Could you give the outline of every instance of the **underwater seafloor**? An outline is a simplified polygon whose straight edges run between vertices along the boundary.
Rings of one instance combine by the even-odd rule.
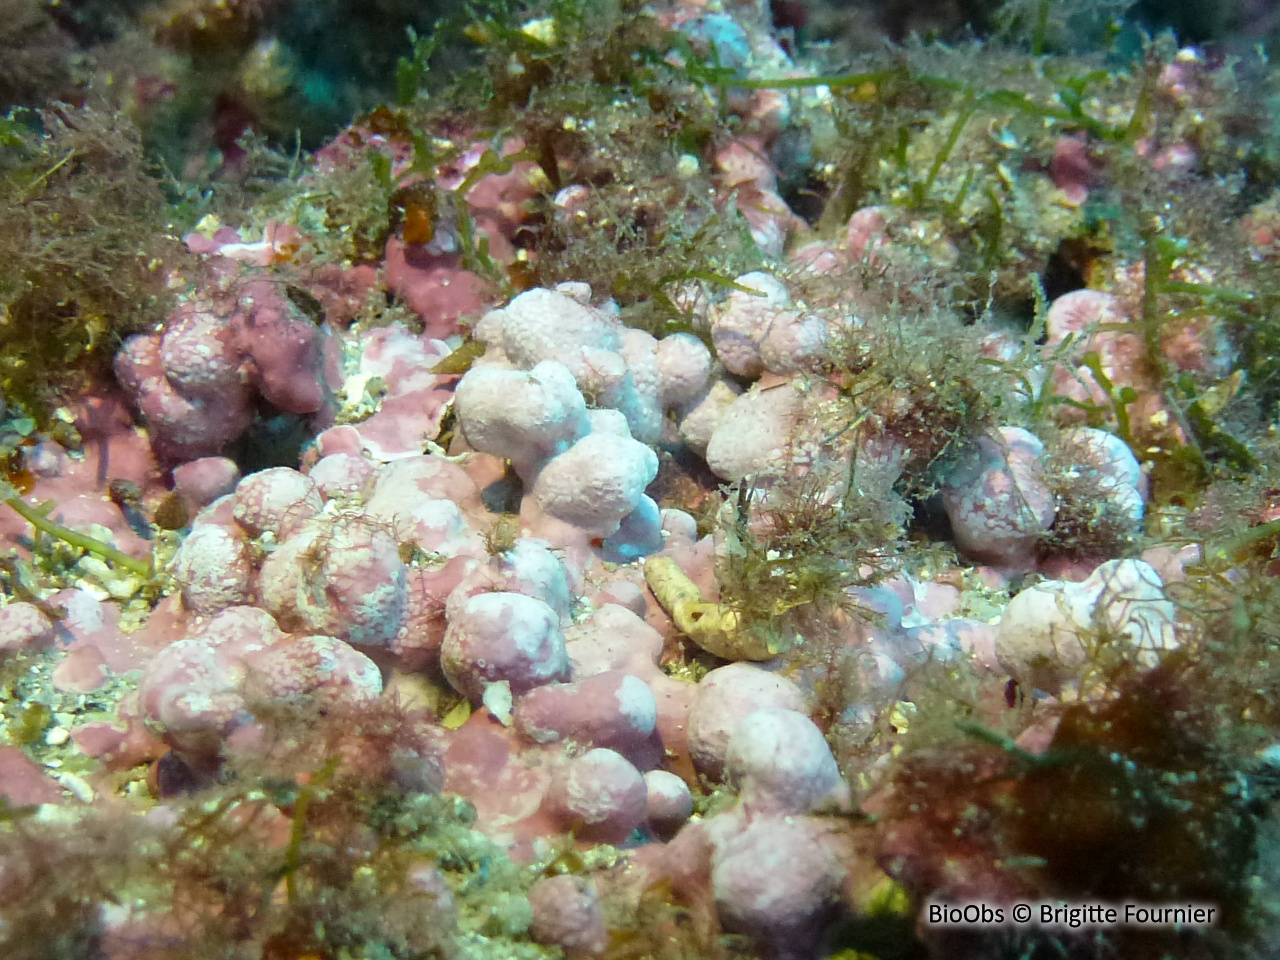
[[[888,20],[796,0],[480,3],[464,9],[250,0],[46,4],[2,0],[0,168],[0,959],[185,960],[1147,958],[1280,957],[1280,80],[1267,57],[1272,8],[1242,3],[1231,36],[1139,19],[1122,3],[886,4]]]

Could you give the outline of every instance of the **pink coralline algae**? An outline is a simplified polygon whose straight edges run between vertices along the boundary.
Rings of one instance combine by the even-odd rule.
[[[253,564],[251,551],[247,538],[238,531],[213,524],[204,524],[193,530],[180,546],[169,569],[181,588],[185,608],[199,615],[212,615],[226,608],[249,602],[252,598]]]
[[[170,745],[200,762],[216,758],[231,737],[252,742],[255,709],[276,700],[301,704],[307,700],[350,704],[374,701],[382,691],[381,677],[374,663],[338,639],[322,636],[288,637],[266,612],[250,606],[229,607],[184,639],[178,640],[159,653],[148,667],[138,690],[145,717]]]
[[[1098,566],[1083,582],[1045,580],[1016,594],[1005,609],[997,630],[996,653],[1001,664],[1018,682],[1053,693],[1080,684],[1088,666],[1097,664],[1104,644],[1120,649],[1147,666],[1155,666],[1161,654],[1180,646],[1175,627],[1176,607],[1166,596],[1162,579],[1155,569],[1140,559],[1110,560]]]
[[[1020,428],[1001,428],[996,435],[980,438],[967,463],[953,473],[944,492],[944,499],[959,548],[978,559],[996,566],[1027,567],[1033,564],[1036,544],[1048,529],[1054,517],[1054,497],[1044,478],[1044,446],[1037,437]]]
[[[596,748],[564,764],[553,778],[544,802],[548,813],[565,829],[574,829],[577,836],[585,840],[621,844],[643,822],[646,809],[646,787],[641,773],[620,754],[610,749]]]
[[[513,693],[520,694],[544,684],[569,679],[569,666],[564,636],[554,611],[543,601],[517,593],[483,593],[470,597],[450,623],[443,640],[442,665],[446,676],[455,688],[477,703],[482,699],[488,684],[507,681]]]
[[[811,367],[820,355],[829,335],[826,321],[817,316],[807,315],[793,303],[786,285],[780,280],[766,273],[756,272],[736,278],[735,283],[745,289],[734,289],[722,304],[712,309],[709,321],[717,356],[729,372],[741,377],[758,378],[764,373],[789,374]]]
[[[258,472],[243,479],[236,487],[234,517],[250,536],[269,534],[281,541],[322,510],[322,500],[314,481],[291,468],[279,467]]]
[[[717,838],[711,860],[711,879],[716,903],[726,928],[750,934],[768,946],[770,956],[781,958],[811,956],[816,932],[822,929],[822,916],[836,908],[845,872],[834,845],[826,838],[827,825],[805,818],[762,818],[742,823],[734,832]]]
[[[233,287],[230,293],[214,292],[209,299],[192,299],[178,308],[160,333],[138,334],[128,340],[117,355],[114,371],[151,430],[153,445],[161,458],[175,462],[216,455],[253,423],[255,398],[261,398],[282,412],[308,416],[321,425],[331,416],[336,366],[329,335],[287,297],[281,285],[265,279],[251,279]]]
[[[16,651],[33,650],[51,644],[54,638],[53,624],[47,615],[35,605],[27,602],[15,601],[0,608],[0,655]]]
[[[1027,838],[1078,816],[1130,836],[1172,810],[1192,827],[1168,847],[1254,860],[1216,834],[1264,813],[1233,806],[1270,775],[1267,721],[1211,700],[1274,700],[1253,631],[1271,605],[1279,495],[1251,477],[1276,386],[1266,355],[1265,276],[1280,255],[1280,194],[1202,239],[1201,193],[1238,190],[1205,61],[1185,54],[1139,77],[1093,75],[1075,103],[1043,54],[1016,87],[967,91],[986,66],[969,51],[907,47],[892,68],[849,84],[798,72],[771,32],[769,3],[678,0],[577,56],[561,13],[481,34],[494,68],[485,123],[426,97],[372,114],[317,154],[288,205],[245,211],[262,240],[207,222],[186,240],[196,260],[167,272],[169,305],[115,350],[115,379],[49,414],[0,422],[12,510],[2,512],[0,655],[6,671],[0,730],[26,752],[2,752],[1,796],[117,814],[147,789],[149,838],[223,801],[275,860],[248,913],[287,917],[277,940],[244,939],[275,957],[332,954],[325,931],[365,919],[387,943],[351,945],[351,955],[418,955],[393,937],[396,922],[441,926],[439,955],[610,957],[738,953],[776,960],[874,952],[847,919],[892,920],[922,956],[959,944],[909,913],[938,893],[1130,896],[1126,882],[1063,882]],[[124,901],[98,912],[106,960],[179,941],[184,917],[156,921]],[[1110,743],[1091,768],[1079,756],[1130,730],[1094,721],[1133,704],[1128,719],[1169,714],[1176,733],[1138,751]],[[608,98],[563,96],[561,72],[618,70],[627,70]],[[1173,184],[1196,186],[1135,226],[1110,208]],[[848,149],[846,130],[876,116],[902,135]],[[1163,875],[1139,894],[1201,897],[1193,884]],[[1076,795],[1026,797],[1078,767]],[[617,106],[647,84],[669,88],[628,117]],[[253,926],[213,893],[219,930]],[[1197,781],[1214,750],[1231,756],[1230,775]],[[660,26],[676,29],[676,47],[650,58]],[[335,900],[319,878],[331,864],[346,886]],[[1204,249],[1232,234],[1244,248],[1222,257]]]
[[[530,483],[544,465],[586,434],[589,428],[585,402],[568,369],[558,361],[547,360],[526,372],[483,366],[473,369],[459,384],[455,401],[464,436],[475,450],[498,453],[511,461],[516,472]]]
[[[490,347],[484,362],[534,371],[546,361],[557,361],[566,367],[578,389],[598,406],[618,410],[625,417],[631,436],[642,443],[655,443],[661,436],[664,411],[682,407],[702,393],[712,372],[709,351],[693,337],[675,340],[667,346],[642,331],[625,328],[615,317],[590,304],[591,290],[585,284],[562,284],[553,290],[537,288],[519,295],[504,308],[487,314],[477,326],[476,335]],[[468,389],[467,380],[481,373],[482,367],[465,377],[459,392]]]
[[[830,748],[821,732],[805,714],[798,711],[767,707],[753,711],[734,726],[725,753],[726,778],[737,785],[742,802],[754,812],[768,812],[784,815],[801,815],[811,812],[825,802],[832,806],[839,804],[841,793],[848,804],[847,791]]]
[[[292,627],[332,635],[361,646],[384,646],[399,634],[407,604],[406,570],[396,540],[381,527],[360,516],[344,517],[340,515],[313,519],[285,541],[263,562],[256,589],[265,606],[282,622]]]
[[[657,457],[650,448],[628,437],[594,433],[579,441],[549,463],[539,474],[532,493],[533,499],[543,511],[594,536],[606,537],[616,532],[621,522],[639,506],[645,489],[657,475]]]
[[[731,738],[738,725],[761,708],[770,707],[807,713],[807,705],[803,691],[792,681],[745,663],[735,663],[712,671],[699,683],[689,719],[691,748],[694,761],[700,771],[717,780],[724,772]]]
[[[533,914],[530,932],[538,942],[559,947],[572,959],[599,956],[606,951],[610,939],[595,882],[587,878],[563,875],[540,880],[530,890],[529,899]]]
[[[621,671],[610,671],[567,684],[551,684],[533,689],[518,700],[514,713],[515,727],[525,736],[538,743],[572,741],[583,745],[610,749],[646,767],[653,766],[661,744],[655,737],[657,710],[655,699],[648,686],[639,678]]]

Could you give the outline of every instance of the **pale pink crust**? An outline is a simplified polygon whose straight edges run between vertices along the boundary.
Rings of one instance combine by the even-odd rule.
[[[845,872],[829,842],[822,822],[806,818],[765,817],[746,820],[741,828],[717,842],[712,859],[711,882],[721,921],[727,929],[747,934],[759,941],[769,956],[808,956],[822,930],[822,916],[837,902]]]
[[[321,520],[311,520],[277,546],[263,561],[259,570],[256,585],[258,603],[288,630],[301,629],[302,623],[299,608],[299,598],[303,588],[304,574],[315,570],[322,559],[322,550],[318,545],[322,539],[324,527]]]
[[[370,512],[379,512],[388,517],[393,516],[398,507],[409,508],[413,503],[429,500],[448,500],[458,505],[460,509],[470,511],[480,506],[479,491],[475,482],[462,467],[442,457],[432,454],[403,458],[384,465],[378,471],[374,491],[369,504]]]
[[[1154,667],[1163,653],[1180,645],[1176,630],[1176,607],[1167,597],[1159,573],[1143,560],[1123,559],[1103,562],[1082,582],[1043,580],[1017,593],[1006,607],[996,631],[996,654],[1007,673],[1026,686],[1055,694],[1078,679],[1088,657],[1090,637],[1098,633],[1144,668]]]
[[[630,609],[612,604],[602,606],[589,618],[569,628],[567,648],[572,663],[574,679],[578,680],[609,671],[620,670],[648,681],[662,674],[656,665],[663,649],[663,635]]]
[[[710,319],[713,344],[718,359],[731,374],[752,378],[758,377],[765,371],[759,350],[770,326],[789,308],[791,300],[785,284],[769,274],[754,272],[738,277],[735,282],[754,292],[732,291],[723,303],[713,307]]]
[[[22,601],[14,601],[0,608],[0,654],[23,650],[33,650],[49,645],[54,640],[54,633],[51,621],[36,605]]]
[[[161,651],[149,668],[138,690],[146,717],[170,746],[196,756],[216,756],[228,734],[248,721],[248,712],[228,664],[221,661],[215,649],[199,640],[180,640]]]
[[[439,338],[451,336],[458,331],[458,318],[482,310],[491,294],[488,284],[473,272],[463,269],[458,254],[432,254],[423,245],[405,244],[398,236],[390,236],[386,244],[384,265],[386,284],[391,291],[424,321],[426,335]]]
[[[181,587],[183,603],[186,609],[201,616],[211,616],[228,607],[248,602],[252,595],[253,564],[248,542],[240,531],[213,524],[205,524],[193,530],[179,546],[169,571]]]
[[[388,644],[399,633],[407,601],[405,565],[399,554],[399,544],[385,530],[361,517],[337,518],[322,534],[316,544],[320,554],[319,562],[302,571],[297,607],[300,618],[310,630],[336,637],[356,645],[381,646]]]
[[[720,422],[742,392],[742,388],[732,381],[717,376],[709,384],[706,390],[682,412],[679,422],[679,432],[682,441],[696,454],[705,457],[710,442]]]
[[[845,258],[833,241],[818,240],[807,243],[788,254],[788,261],[792,266],[802,268],[805,272],[815,275],[841,275],[846,269]]]
[[[528,895],[533,914],[529,933],[538,943],[560,947],[570,959],[603,955],[609,944],[608,932],[595,883],[591,878],[561,875],[538,880],[531,888]]]
[[[315,482],[322,497],[327,500],[337,499],[362,500],[373,486],[375,468],[369,461],[359,454],[340,453],[322,457],[306,474]]]
[[[717,179],[721,194],[743,217],[756,244],[767,258],[780,259],[783,255],[788,235],[801,223],[778,193],[776,176],[763,157],[763,145],[757,141],[737,140],[720,149],[717,154],[717,166],[721,174]],[[763,97],[754,94],[740,103],[749,110],[770,104],[766,111],[785,107],[787,101],[770,95]],[[725,165],[726,154],[736,152],[740,154],[754,154],[757,158],[753,172],[735,156]]]
[[[412,334],[398,323],[370,330],[361,337],[360,373],[381,380],[390,398],[433,387],[446,378],[432,373],[430,369],[451,351],[445,341],[429,339]]]
[[[480,509],[479,491],[474,481],[461,467],[441,457],[430,455],[410,457],[384,465],[378,472],[373,492],[365,506],[366,515],[384,524],[398,541],[415,545],[423,551],[445,557],[461,555],[483,555],[483,539],[468,524],[463,511],[474,512]]]
[[[315,437],[315,446],[316,454],[321,458],[337,454],[362,455],[362,444],[360,432],[354,427],[349,425],[340,425],[325,430]]]
[[[1056,439],[1057,451],[1070,457],[1074,468],[1090,480],[1089,492],[1110,503],[1114,509],[1136,523],[1142,520],[1145,510],[1147,480],[1137,459],[1127,444],[1116,435],[1096,428],[1079,427],[1064,431]]]
[[[577,381],[584,374],[583,349],[588,348],[618,352],[622,345],[622,326],[617,320],[574,297],[555,290],[537,288],[520,294],[504,308],[494,312],[501,316],[501,345],[507,357],[519,367],[529,369],[544,361],[553,360],[564,364]]]
[[[777,470],[783,460],[788,443],[803,415],[804,407],[801,395],[791,383],[786,383],[762,391],[757,384],[721,412],[706,448],[707,464],[716,475],[727,480],[738,480],[749,475]]]
[[[468,444],[476,450],[508,459],[522,479],[530,484],[544,464],[587,434],[588,426],[586,404],[571,372],[561,363],[548,359],[528,371],[508,370],[485,366],[473,367],[458,384],[455,403],[459,424]]]
[[[208,524],[215,524],[230,528],[239,526],[234,517],[235,500],[234,493],[218,498],[200,510],[190,522],[193,528]]]
[[[365,515],[386,525],[398,541],[440,558],[450,558],[462,555],[479,557],[484,555],[484,542],[479,533],[470,528],[457,503],[450,499],[412,499],[400,505],[389,502],[388,498],[380,497],[369,501]]]
[[[761,363],[768,372],[783,375],[814,370],[823,357],[829,334],[826,321],[816,315],[803,315],[792,312],[785,312],[775,317],[769,324],[765,335],[760,344]]]
[[[887,242],[887,220],[884,210],[878,207],[865,207],[853,212],[847,225],[845,242],[847,257],[855,264],[863,261],[876,262],[878,252]]]
[[[543,684],[569,680],[569,666],[564,637],[554,611],[544,601],[514,593],[485,593],[470,598],[455,619],[450,621],[442,646],[442,668],[451,685],[475,703],[480,702],[489,683],[506,681],[517,696]]]
[[[1161,325],[1161,352],[1178,370],[1194,372],[1217,378],[1229,376],[1237,357],[1221,319],[1210,314],[1181,318],[1170,318]]]
[[[547,603],[554,610],[562,625],[570,622],[570,604],[572,597],[568,572],[562,559],[546,541],[522,536],[507,550],[492,556],[469,572],[448,598],[446,610],[449,617],[453,619],[472,596],[486,592],[510,592],[535,597]]]
[[[406,571],[406,604],[399,631],[389,644],[390,650],[398,657],[401,667],[408,671],[438,670],[440,666],[440,652],[446,628],[445,609],[447,598],[477,561],[469,557],[451,558],[441,567],[412,567]]]
[[[1139,329],[1129,321],[1138,308],[1142,270],[1141,265],[1120,271],[1117,278],[1124,296],[1089,290],[1075,291],[1056,298],[1046,318],[1047,342],[1042,351],[1051,362],[1052,393],[1068,400],[1109,410],[1113,403],[1094,372],[1082,362],[1087,352],[1096,352],[1103,375],[1117,388],[1132,388],[1138,397],[1127,406],[1131,429],[1141,445],[1157,445],[1186,442],[1179,424],[1167,406],[1156,370]],[[1212,326],[1200,345],[1207,351],[1197,359],[1187,339],[1195,324],[1186,320],[1187,326],[1179,333],[1177,323],[1166,330],[1174,357],[1192,364],[1226,361],[1230,354],[1225,344],[1212,345]],[[1083,412],[1065,404],[1055,408],[1060,422],[1077,424],[1085,418]],[[1178,277],[1191,282],[1204,282],[1206,278],[1193,272]],[[1061,345],[1067,334],[1074,336],[1070,348],[1064,351]],[[1127,324],[1134,332],[1124,331]]]
[[[200,509],[222,496],[232,493],[241,478],[239,469],[235,462],[226,457],[205,457],[181,464],[173,469],[174,492],[181,496],[193,509]]]
[[[129,338],[115,357],[114,367],[117,377],[147,422],[154,448],[160,457],[175,461],[216,454],[251,424],[253,416],[248,394],[238,388],[229,389],[220,397],[211,399],[189,398],[180,393],[167,379],[161,357],[161,336],[153,334],[140,334]]]
[[[70,651],[57,665],[52,672],[51,679],[53,686],[62,692],[86,694],[99,689],[110,679],[111,673],[105,662],[103,655],[96,646],[81,646]]]
[[[194,630],[190,636],[214,647],[226,647],[237,654],[242,652],[255,653],[286,638],[272,616],[265,611],[251,606],[237,606],[223,611]]]
[[[533,496],[538,505],[550,516],[577,527],[590,536],[605,537],[616,532],[622,519],[637,508],[645,489],[657,475],[657,457],[649,447],[632,439],[604,434],[595,434],[584,438],[549,463],[540,473],[533,489]]]
[[[662,398],[662,384],[656,353],[659,343],[653,336],[641,330],[627,328],[622,331],[620,352],[629,373],[633,391],[622,396],[619,403],[609,404],[625,414],[633,438],[647,444],[656,444],[662,437],[664,404]]]
[[[537,289],[520,294],[505,308],[488,313],[477,326],[477,337],[491,347],[482,362],[471,369],[460,384],[458,407],[465,437],[475,449],[511,458],[519,474],[528,481],[541,465],[586,431],[581,429],[566,440],[565,432],[576,421],[564,402],[531,395],[521,378],[538,373],[547,362],[563,366],[583,395],[596,407],[617,410],[625,417],[631,437],[650,445],[661,440],[665,412],[698,395],[710,371],[710,354],[696,338],[678,335],[666,349],[647,332],[623,327],[613,316],[590,306],[590,286],[579,283],[562,283],[553,290]],[[535,442],[537,432],[547,436],[547,441]],[[504,396],[503,386],[518,393]],[[554,439],[558,449],[547,446]]]
[[[805,714],[783,708],[767,707],[752,712],[734,727],[726,751],[725,765],[727,778],[738,787],[741,800],[754,813],[768,813],[784,816],[808,814],[821,804],[847,800],[847,793],[834,757],[824,735]]]
[[[692,795],[688,786],[681,777],[663,770],[653,770],[643,774],[647,790],[646,811],[646,824],[659,839],[665,840],[669,839],[687,822],[693,811]]]
[[[324,329],[306,316],[285,296],[283,285],[267,280],[229,276],[224,283],[229,291],[222,304],[206,299],[193,299],[179,305],[168,319],[163,332],[130,337],[115,357],[117,378],[146,422],[154,449],[161,458],[175,463],[217,453],[240,435],[253,423],[255,395],[260,395],[283,412],[312,415],[322,421],[331,413],[333,389],[338,372],[336,350]]]
[[[154,333],[132,335],[127,338],[113,359],[113,370],[122,388],[136,399],[137,395],[150,387],[152,382],[165,376],[161,354],[161,335]]]
[[[182,306],[168,318],[161,341],[160,358],[166,377],[175,389],[188,398],[228,402],[230,396],[248,394],[248,378],[242,368],[242,358],[233,345],[231,332],[225,319],[214,312],[210,304],[193,301]]]
[[[392,641],[400,631],[408,602],[405,565],[399,554],[399,544],[378,525],[361,516],[314,518],[281,544],[265,560],[258,575],[257,592],[261,603],[289,629],[303,629],[335,637],[362,646],[383,646]]]
[[[655,358],[663,407],[670,409],[682,408],[698,399],[705,391],[710,381],[712,366],[712,356],[705,344],[694,335],[687,333],[673,333],[658,342],[655,349]]]
[[[605,562],[627,564],[663,549],[662,522],[661,511],[657,503],[648,496],[641,496],[634,510],[622,518],[617,530],[604,539],[601,545],[601,557]]]
[[[991,436],[980,437],[968,461],[954,470],[943,489],[943,502],[951,523],[957,546],[966,555],[998,567],[1028,569],[1033,565],[1036,545],[1054,520],[1055,498],[1045,479],[1042,444],[1035,436],[1020,428],[1004,427]]]
[[[1068,336],[1073,336],[1072,351],[1067,355],[1076,359],[1088,351],[1089,338],[1096,332],[1099,325],[1123,324],[1128,320],[1122,305],[1115,295],[1100,291],[1084,289],[1070,292],[1054,299],[1045,318],[1046,336],[1046,349],[1051,350],[1064,342]]]
[[[252,474],[240,481],[235,492],[235,518],[250,535],[255,537],[269,532],[281,541],[322,510],[323,502],[314,481],[295,470],[285,467],[275,467]]]
[[[698,684],[689,719],[689,739],[693,760],[699,772],[718,780],[723,774],[730,739],[737,726],[756,710],[766,707],[777,707],[807,714],[808,710],[804,695],[800,688],[790,680],[746,663],[735,663],[710,671]]]
[[[253,699],[266,696],[274,700],[293,701],[310,698],[322,706],[373,702],[380,696],[382,689],[381,675],[376,665],[366,656],[337,638],[319,635],[312,635],[291,639],[273,646],[248,664],[250,674],[245,683],[245,690],[252,706]]]
[[[622,843],[643,822],[646,808],[646,789],[641,773],[618,752],[606,749],[594,749],[565,763],[554,775],[544,801],[545,810],[566,830],[573,829],[577,839],[603,843]]]
[[[238,307],[231,321],[236,346],[249,363],[254,384],[265,399],[283,412],[298,414],[314,414],[324,409],[330,400],[326,382],[325,331],[286,298],[280,285],[266,280],[256,280],[244,284],[240,289]]]
[[[515,707],[514,722],[521,734],[537,744],[570,741],[586,746],[613,749],[641,767],[651,766],[654,760],[654,734],[657,716],[655,698],[643,680],[620,671],[610,671],[577,682],[547,685],[533,690],[521,697]]]
[[[623,607],[640,617],[644,617],[649,607],[643,583],[621,578],[629,575],[627,571],[618,570],[620,578],[609,581],[600,586],[598,591],[588,597],[593,606],[616,605]]]
[[[1098,181],[1101,170],[1091,155],[1087,138],[1081,134],[1060,138],[1055,145],[1049,165],[1048,173],[1055,186],[1061,191],[1068,204],[1079,207],[1087,200],[1090,188]]]
[[[240,688],[246,660],[284,638],[268,614],[252,608],[236,607],[223,612],[200,633],[169,645],[152,660],[139,684],[139,701],[145,716],[174,748],[199,756],[216,756],[224,740],[235,728],[251,720]]]
[[[381,675],[373,662],[341,641],[330,637],[286,638],[266,612],[250,607],[233,607],[223,611],[189,637],[172,643],[153,658],[139,685],[139,701],[143,714],[171,746],[196,758],[216,758],[229,737],[254,726],[254,706],[273,701],[301,704],[305,699],[325,704],[367,702],[381,694]]]

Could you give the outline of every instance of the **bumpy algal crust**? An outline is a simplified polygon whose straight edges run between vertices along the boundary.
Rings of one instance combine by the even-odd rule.
[[[538,477],[532,493],[536,501],[547,514],[575,526],[592,536],[606,537],[616,532],[623,518],[637,509],[646,487],[657,477],[658,459],[650,447],[629,438],[603,434],[593,434],[586,437],[548,464]]]
[[[507,550],[492,556],[465,575],[459,584],[448,596],[445,611],[450,619],[456,618],[471,597],[484,592],[510,592],[535,597],[548,604],[556,613],[562,624],[571,622],[570,607],[572,595],[568,572],[562,559],[546,541],[522,536]]]
[[[277,467],[251,474],[240,481],[236,488],[234,514],[236,521],[253,537],[269,532],[281,540],[321,511],[323,502],[315,482],[298,471],[285,467]]]
[[[1093,648],[1101,642],[1115,645],[1147,669],[1156,665],[1161,654],[1178,646],[1175,605],[1166,597],[1162,580],[1156,570],[1142,560],[1123,559],[1104,562],[1083,582],[1052,580],[1040,582],[1018,593],[1008,604],[997,627],[996,652],[1002,667],[1023,685],[1056,694],[1079,679]]]
[[[227,737],[254,722],[253,709],[266,701],[298,702],[303,698],[324,703],[364,703],[376,699],[382,692],[381,673],[369,659],[340,640],[323,636],[287,637],[267,612],[253,607],[237,606],[223,611],[190,636],[171,644],[156,655],[139,684],[139,698],[145,717],[172,747],[198,757],[217,757]]]
[[[709,444],[723,417],[742,393],[742,388],[732,381],[717,377],[711,381],[705,390],[686,407],[679,424],[680,437],[691,450],[705,458]]]
[[[566,828],[574,827],[577,838],[596,842],[617,843],[625,841],[644,820],[647,792],[642,775],[629,761],[612,749],[596,748],[566,763],[554,776],[546,797],[545,808]]]
[[[735,726],[728,743],[725,763],[728,778],[738,786],[741,799],[754,811],[765,811],[786,816],[807,814],[824,801],[834,799],[843,784],[836,761],[822,732],[807,716],[797,711],[767,706],[753,712]]]
[[[734,663],[709,672],[699,684],[689,717],[689,734],[692,757],[699,771],[714,779],[722,775],[731,737],[738,724],[760,708],[773,707],[805,713],[807,709],[804,694],[795,683],[786,678],[745,663]]]
[[[568,681],[569,663],[564,638],[555,612],[543,601],[520,594],[501,592],[474,595],[450,622],[442,645],[442,667],[450,684],[474,703],[480,703],[488,684],[506,681],[513,694],[521,694],[547,683]]]
[[[504,308],[486,315],[486,325],[501,317],[501,345],[506,356],[517,366],[529,369],[546,360],[556,360],[564,364],[577,380],[584,375],[583,349],[593,349],[617,352],[622,347],[621,324],[601,311],[559,291],[538,288],[519,294]]]
[[[765,370],[760,348],[770,326],[790,306],[791,300],[785,285],[775,277],[761,272],[752,272],[736,278],[736,283],[752,291],[734,290],[723,303],[712,309],[710,320],[713,343],[718,358],[732,374],[752,378],[759,377]]]
[[[455,407],[462,432],[468,443],[477,450],[510,460],[518,475],[529,483],[546,462],[564,451],[588,432],[589,426],[585,401],[569,369],[559,361],[547,360],[526,371],[500,369],[484,366],[473,368],[462,379],[457,388]]]
[[[706,459],[713,472],[725,480],[738,480],[749,475],[772,472],[782,464],[788,443],[803,412],[802,397],[791,383],[787,383],[761,391],[758,384],[734,401],[720,416],[706,449]]]
[[[554,290],[536,289],[520,294],[502,309],[489,312],[477,325],[476,336],[490,348],[481,362],[467,376],[480,370],[513,367],[527,369],[548,361],[561,362],[593,406],[619,411],[625,417],[631,436],[642,443],[657,444],[662,436],[665,411],[681,409],[704,393],[713,366],[710,351],[695,337],[679,333],[660,342],[644,331],[627,328],[606,312],[589,306],[591,291],[585,284],[559,284]]]
[[[228,607],[244,603],[250,599],[253,569],[248,544],[244,536],[212,523],[195,528],[182,543],[175,555],[169,572],[181,586],[183,603],[187,610],[202,616],[210,616]]]
[[[118,379],[147,423],[154,449],[162,459],[177,462],[213,455],[244,432],[253,422],[255,397],[260,396],[282,412],[315,416],[322,426],[332,409],[336,354],[326,329],[305,316],[274,280],[255,279],[238,282],[235,306],[197,299],[180,304],[169,317],[162,332],[141,334],[129,338],[114,359]]]
[[[400,556],[398,542],[384,530],[362,518],[344,518],[335,522],[322,539],[322,556],[312,569],[303,571],[298,598],[298,613],[308,629],[337,637],[357,645],[378,646],[387,644],[398,635],[407,604],[406,569]]]
[[[684,408],[702,396],[710,382],[713,360],[710,350],[697,337],[687,333],[674,333],[657,342],[655,349],[655,362],[663,407],[670,409]]]
[[[952,525],[957,546],[968,556],[997,566],[1029,569],[1033,563],[1036,544],[1052,523],[1055,511],[1055,499],[1045,480],[1044,447],[1038,438],[1022,428],[1003,427],[990,436],[980,438],[969,460],[953,471],[943,490],[943,502]]]

